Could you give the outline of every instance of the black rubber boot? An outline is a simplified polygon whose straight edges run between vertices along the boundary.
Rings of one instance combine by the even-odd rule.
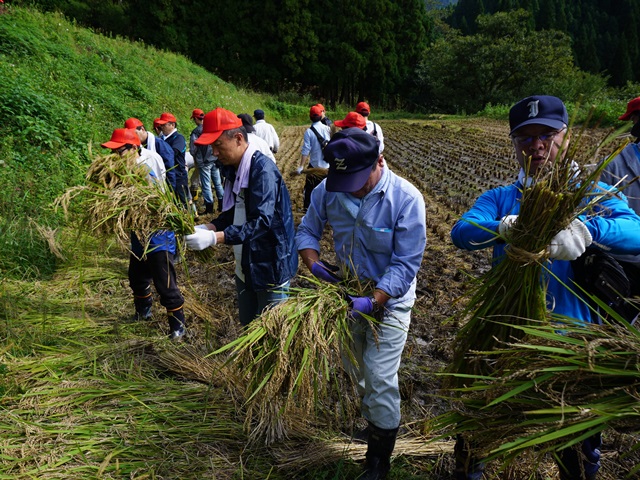
[[[457,435],[454,450],[455,461],[454,480],[481,480],[484,472],[485,464],[477,459],[472,453],[472,449],[467,441],[461,435]]]
[[[390,460],[395,444],[398,431],[398,428],[392,429],[382,429],[369,422],[369,427],[368,448],[366,454],[366,458],[364,472],[359,478],[359,480],[380,480],[385,479],[390,469]]]
[[[205,214],[210,214],[214,213],[214,207],[213,203],[205,203]]]
[[[134,295],[134,299],[135,313],[131,320],[136,321],[144,321],[152,319],[152,306],[153,300],[150,288],[145,292],[144,292],[139,295]]]
[[[182,340],[186,333],[186,323],[184,315],[184,311],[182,307],[176,310],[167,312],[169,325],[170,330],[169,337],[172,341],[177,341]]]

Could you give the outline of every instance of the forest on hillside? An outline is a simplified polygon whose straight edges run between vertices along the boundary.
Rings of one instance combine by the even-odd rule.
[[[420,112],[475,113],[489,104],[509,104],[525,95],[542,92],[558,95],[570,103],[584,97],[598,104],[611,87],[626,87],[640,79],[640,73],[632,67],[640,62],[640,46],[637,31],[640,20],[640,4],[632,0],[575,2],[542,0],[462,0],[456,3],[436,0],[368,0],[312,2],[308,0],[235,2],[231,0],[172,2],[163,0],[150,5],[139,0],[13,0],[12,4],[30,4],[47,11],[56,10],[96,31],[142,42],[164,50],[181,53],[227,82],[263,92],[309,96],[331,107],[366,100],[380,108]],[[544,69],[535,66],[544,61]]]
[[[584,71],[609,76],[611,84],[620,86],[629,81],[640,81],[640,71],[636,67],[640,62],[640,2],[633,0],[583,0],[579,1],[561,0],[459,0],[449,20],[450,25],[466,34],[474,34],[477,30],[476,18],[482,14],[491,14],[501,11],[510,11],[521,8],[532,13],[532,27],[536,30],[557,30],[569,34],[577,66]]]

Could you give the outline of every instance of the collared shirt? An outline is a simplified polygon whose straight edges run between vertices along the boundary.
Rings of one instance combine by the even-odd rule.
[[[377,138],[379,142],[379,153],[382,153],[384,149],[384,137],[382,131],[379,124],[375,123],[372,121],[367,119],[366,121],[365,132],[369,133]]]
[[[324,159],[321,146],[315,133],[309,127],[304,134],[303,143],[301,151],[302,156],[310,156],[310,163],[311,167],[320,168],[329,168],[329,164]],[[330,128],[319,121],[312,123],[311,127],[315,128],[319,135],[327,140],[330,140],[331,133]]]
[[[266,141],[270,149],[273,153],[277,153],[279,149],[280,145],[279,138],[273,126],[265,121],[266,120],[261,119],[256,121],[255,125],[253,125],[256,135]]]
[[[370,193],[360,200],[350,194],[326,191],[326,179],[313,191],[310,206],[299,227],[296,236],[296,246],[298,250],[310,248],[320,252],[320,238],[327,222],[332,226],[335,249],[339,262],[352,269],[361,280],[372,280],[378,288],[392,297],[385,306],[411,308],[415,299],[416,278],[426,245],[426,223],[424,199],[419,191],[408,181],[399,177],[385,167],[379,182]]]

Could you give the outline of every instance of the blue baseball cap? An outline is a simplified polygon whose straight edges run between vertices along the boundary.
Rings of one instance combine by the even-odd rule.
[[[350,193],[358,191],[363,187],[370,175],[373,166],[379,156],[378,147],[378,140],[372,135],[358,128],[348,128],[334,134],[324,150],[324,157],[329,164],[329,168],[326,181],[326,190],[332,192],[341,192]]]
[[[253,115],[256,120],[259,120],[264,119],[265,115],[265,112],[261,109],[258,109],[254,110],[254,115]]]
[[[553,96],[535,95],[521,100],[512,107],[509,112],[510,134],[512,134],[521,127],[532,124],[548,126],[555,129],[561,129],[568,125],[568,115],[567,110],[563,102],[558,98]]]

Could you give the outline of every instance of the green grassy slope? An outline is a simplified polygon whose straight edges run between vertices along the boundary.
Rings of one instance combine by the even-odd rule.
[[[90,150],[101,151],[100,143],[108,140],[113,129],[122,127],[125,119],[132,116],[138,117],[148,126],[164,111],[171,111],[178,119],[178,127],[186,136],[194,127],[189,115],[194,107],[208,111],[219,106],[241,113],[263,108],[271,122],[277,123],[303,121],[309,107],[286,104],[273,98],[241,89],[227,83],[181,56],[118,38],[109,38],[77,26],[60,15],[43,14],[33,10],[6,7],[0,17],[0,183],[0,271],[19,277],[33,277],[53,272],[53,258],[42,253],[43,244],[29,217],[41,225],[57,227],[62,219],[49,208],[51,201],[68,186],[81,182],[89,162]]]

